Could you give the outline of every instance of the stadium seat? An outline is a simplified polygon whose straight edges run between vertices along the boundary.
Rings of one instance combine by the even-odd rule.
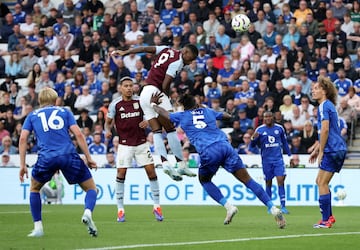
[[[0,43],[0,51],[8,51],[8,44],[6,43]]]
[[[85,71],[85,67],[79,67],[78,66],[77,71],[84,72]]]
[[[233,128],[222,128],[221,130],[226,134],[228,134],[232,132],[233,130]]]
[[[71,57],[72,59],[75,63],[79,61],[79,55],[72,55]]]
[[[10,59],[10,55],[6,55],[2,56],[2,57],[7,65],[8,64],[9,64]]]
[[[17,82],[21,88],[27,88],[28,86],[27,78],[19,78],[14,81]]]

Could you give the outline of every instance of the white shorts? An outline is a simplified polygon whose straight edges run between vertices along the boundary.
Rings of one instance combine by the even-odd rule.
[[[132,163],[134,158],[138,166],[142,167],[154,163],[153,158],[150,151],[149,145],[146,141],[146,143],[136,146],[130,146],[119,144],[118,149],[117,155],[116,166],[118,168],[128,168],[132,167]]]
[[[144,113],[145,119],[148,120],[158,117],[158,115],[154,110],[152,106],[151,108],[150,102],[152,94],[156,93],[161,92],[158,88],[152,85],[145,85],[140,95],[140,105]],[[174,110],[167,95],[163,94],[163,96],[161,99],[162,102],[159,106],[163,108],[168,111]]]

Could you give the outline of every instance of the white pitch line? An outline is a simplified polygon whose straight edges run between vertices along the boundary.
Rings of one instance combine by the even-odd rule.
[[[209,244],[220,243],[237,242],[248,241],[260,241],[264,240],[285,239],[293,238],[310,237],[332,236],[335,235],[360,235],[360,232],[340,232],[338,233],[327,233],[305,234],[293,235],[275,236],[261,237],[241,238],[237,239],[219,240],[204,241],[184,242],[165,243],[147,244],[128,245],[122,246],[114,246],[108,247],[94,248],[76,249],[79,250],[107,250],[122,249],[126,249],[152,247],[176,246],[195,245]]]
[[[31,213],[29,209],[28,211],[0,211],[0,214],[29,214]],[[42,211],[42,213],[48,213],[51,211]]]
[[[30,211],[3,211],[1,212],[0,213],[1,214],[18,214],[23,213],[21,214],[30,213]]]

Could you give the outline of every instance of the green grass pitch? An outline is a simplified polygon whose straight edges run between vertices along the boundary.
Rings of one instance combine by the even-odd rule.
[[[341,249],[354,250],[360,247],[360,207],[334,207],[334,211],[337,221],[332,229],[313,229],[311,225],[319,220],[320,216],[318,207],[289,207],[290,214],[286,216],[287,222],[287,229],[278,229],[274,220],[267,212],[265,207],[251,206],[238,206],[239,212],[234,218],[230,225],[222,225],[225,217],[225,209],[219,206],[163,206],[164,222],[157,222],[152,213],[152,206],[126,206],[126,223],[116,223],[116,205],[98,205],[94,212],[94,219],[98,228],[99,234],[97,238],[92,238],[88,234],[85,226],[80,222],[84,206],[76,205],[43,205],[44,238],[30,238],[26,237],[33,227],[29,207],[25,205],[0,205],[0,249],[163,249],[170,250],[179,249],[234,250],[242,249],[246,250],[259,249],[303,249],[307,250],[314,249],[318,250]]]

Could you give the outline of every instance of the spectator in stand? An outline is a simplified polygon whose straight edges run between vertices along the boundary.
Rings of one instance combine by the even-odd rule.
[[[293,112],[293,109],[296,105],[292,103],[292,99],[290,95],[285,95],[283,98],[283,103],[284,104],[280,105],[279,110],[280,110],[282,115],[285,120],[290,120],[292,116]]]
[[[228,113],[231,117],[230,119],[224,120],[222,122],[222,127],[225,128],[230,128],[233,126],[233,122],[238,119],[238,111],[234,104],[234,100],[232,99],[228,99],[225,107],[224,112]]]
[[[222,83],[227,83],[231,81],[233,74],[235,69],[231,67],[231,61],[229,59],[225,59],[224,62],[224,68],[220,69],[218,73],[217,79],[217,82]]]
[[[304,113],[300,113],[300,110],[298,106],[294,106],[293,109],[292,115],[290,119],[292,124],[293,129],[299,131],[303,130],[305,122],[307,119],[307,115]]]
[[[258,19],[254,24],[255,30],[260,33],[262,37],[265,35],[266,31],[267,24],[270,22],[265,19],[265,15],[263,10],[259,10],[257,14],[257,19]]]
[[[17,53],[12,53],[10,56],[10,60],[8,64],[6,64],[5,69],[5,74],[10,76],[10,77],[14,79],[20,76],[21,74],[21,68],[20,59],[21,59],[19,54]]]
[[[106,154],[106,164],[105,162],[102,166],[102,168],[116,168],[116,164],[115,157],[114,153],[110,152],[109,152],[107,153]]]
[[[9,14],[6,14],[5,18],[2,24],[2,26],[0,32],[1,37],[0,41],[4,43],[7,43],[10,36],[14,33],[14,29],[13,29],[15,24],[14,21],[13,15],[11,13],[7,13]]]
[[[294,17],[296,18],[296,24],[299,28],[300,27],[302,23],[306,21],[307,14],[312,14],[312,10],[307,7],[307,2],[305,0],[301,0],[299,4],[299,9],[296,9],[294,13]]]
[[[10,156],[9,153],[5,152],[2,155],[1,160],[0,167],[7,167],[14,168],[16,167],[14,163],[10,160]]]
[[[291,95],[292,101],[295,105],[300,105],[301,103],[301,99],[304,95],[305,96],[302,92],[302,85],[298,83],[298,84],[295,85],[295,92]]]
[[[334,32],[335,28],[335,22],[338,20],[334,17],[333,12],[331,9],[327,9],[326,12],[326,19],[322,21],[324,22],[322,23],[324,23],[326,32],[330,33]]]
[[[18,3],[14,6],[13,19],[14,17],[14,23],[16,24],[25,23],[26,13],[26,12],[22,10],[22,5]]]
[[[360,95],[359,97],[356,93],[356,88],[354,86],[350,86],[348,90],[348,94],[342,98],[346,100],[349,106],[356,110],[357,113],[360,114]]]
[[[221,95],[219,99],[220,101],[220,107],[225,109],[227,101],[230,99],[234,100],[234,94],[230,88],[228,83],[223,83],[221,84],[222,88],[221,91]]]
[[[73,92],[71,84],[65,84],[64,94],[63,98],[64,104],[64,106],[70,108],[71,110],[74,114],[78,112],[74,106],[77,97]]]
[[[74,106],[80,112],[85,109],[89,112],[93,111],[93,108],[94,96],[89,93],[89,86],[85,85],[82,88],[82,94],[79,95],[76,100]]]
[[[343,0],[334,0],[331,7],[330,6],[330,10],[332,10],[334,18],[339,19],[337,20],[343,21],[344,19],[345,14],[348,13],[348,8],[344,5]]]
[[[46,70],[41,72],[41,76],[40,80],[36,83],[35,88],[35,92],[38,93],[42,90],[40,89],[46,88],[44,87],[54,88],[54,82],[50,80],[48,71]]]
[[[244,135],[244,133],[246,133],[249,128],[252,128],[252,120],[248,118],[247,118],[246,114],[246,110],[244,108],[240,108],[238,112],[238,116],[240,124],[240,129]]]
[[[305,154],[308,152],[303,144],[301,144],[301,137],[298,135],[296,135],[291,138],[291,142],[290,146],[291,154]]]
[[[317,129],[313,127],[313,126],[310,120],[306,120],[304,125],[304,129],[302,131],[301,130],[299,135],[301,139],[301,145],[303,145],[305,147],[306,151],[306,153],[310,154],[314,149],[316,145],[318,142],[318,136]]]
[[[275,92],[274,90],[271,94],[274,99],[275,103],[274,106],[277,111],[279,108],[283,103],[283,99],[285,95],[289,95],[289,91],[288,90],[284,88],[282,81],[278,80],[275,84]]]
[[[255,154],[259,154],[260,151],[259,150],[256,146],[251,146],[251,135],[249,133],[245,133],[243,137],[243,139],[244,143],[241,143],[238,148],[238,154],[245,154],[250,155]]]
[[[350,133],[352,129],[353,123],[357,117],[356,112],[356,110],[348,104],[348,101],[344,98],[343,97],[340,101],[340,104],[337,110],[339,117],[341,117],[345,120],[348,130],[348,136],[350,136]]]
[[[353,83],[351,80],[351,79],[346,78],[345,70],[342,68],[340,68],[337,72],[338,77],[339,78],[334,81],[334,84],[338,90],[338,96],[339,94],[342,98],[343,97],[348,93],[349,89],[349,87],[353,85]]]
[[[17,148],[16,147],[12,145],[12,140],[10,136],[4,136],[2,139],[0,149],[0,153],[3,154],[17,154],[18,152]]]
[[[93,105],[94,103],[94,111],[89,113],[92,114],[96,114],[98,110],[102,107],[105,100],[106,99],[110,100],[111,102],[112,94],[109,89],[109,83],[107,82],[102,82],[101,87],[101,92],[97,93],[94,98]]]
[[[242,142],[243,144],[243,138],[242,138],[244,134],[241,129],[240,126],[240,121],[238,120],[234,120],[232,125],[233,131],[229,133],[231,143],[232,147],[237,149]]]
[[[75,49],[75,54],[79,54],[79,60],[76,65],[80,67],[85,66],[86,63],[90,63],[93,59],[93,55],[95,51],[95,47],[92,45],[91,38],[90,36],[85,36],[83,40],[83,44],[80,47],[80,48]]]
[[[36,25],[33,21],[33,16],[32,18],[31,14],[27,14],[25,20],[25,22],[20,24],[20,33],[27,37],[27,38],[33,34],[34,26]]]

